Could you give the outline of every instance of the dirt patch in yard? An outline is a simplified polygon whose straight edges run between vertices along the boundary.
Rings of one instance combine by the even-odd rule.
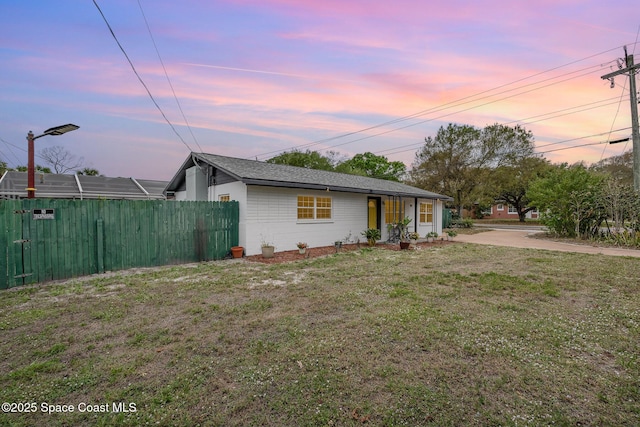
[[[273,258],[264,258],[261,254],[244,257],[248,261],[269,264],[275,264],[320,257],[337,253],[335,246],[320,247],[308,248],[304,254],[300,254],[298,250],[275,252]],[[439,240],[432,243],[424,242],[419,242],[412,248],[407,250],[420,250],[432,247],[439,247],[450,244],[455,243],[455,241]],[[359,250],[365,248],[370,248],[365,244],[343,244],[339,252],[350,252]],[[401,251],[399,243],[379,243],[374,247],[388,250]]]

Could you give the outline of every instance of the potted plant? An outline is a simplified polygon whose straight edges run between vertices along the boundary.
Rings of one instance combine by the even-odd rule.
[[[428,242],[431,243],[438,237],[438,233],[433,231],[428,233],[427,233],[426,237]]]
[[[297,245],[300,254],[305,254],[307,246],[308,246],[306,242],[298,242]]]
[[[448,240],[453,240],[456,235],[457,237],[457,231],[453,230],[448,230],[447,232]]]
[[[361,233],[367,240],[368,244],[370,247],[375,246],[376,242],[381,239],[381,233],[379,229],[375,228],[370,228]]]
[[[243,256],[244,248],[241,246],[232,246],[231,249],[232,257],[235,258],[240,258]]]
[[[417,243],[418,238],[419,240],[419,233],[415,232],[412,232],[408,234],[408,235],[410,242],[410,246],[414,248]]]
[[[408,249],[410,245],[409,238],[408,224],[413,220],[409,217],[405,217],[402,221],[398,222],[399,235],[400,239],[400,245],[401,249]]]
[[[334,242],[334,246],[337,254],[341,249],[342,247],[342,241],[338,240]]]
[[[273,258],[274,254],[275,246],[274,248],[273,244],[263,239],[261,246],[262,254],[263,258]]]

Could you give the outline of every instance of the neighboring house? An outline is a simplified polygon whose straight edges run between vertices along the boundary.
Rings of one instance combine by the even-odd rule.
[[[65,174],[50,174],[37,172],[35,176],[36,198],[90,199],[102,198],[109,199],[145,200],[154,199],[165,199],[163,191],[168,183],[165,181],[144,180],[131,178],[112,178],[108,177]],[[0,199],[20,199],[27,198],[28,177],[27,172],[7,171],[0,179]]]
[[[511,205],[504,203],[496,203],[486,210],[482,212],[485,219],[518,219],[518,213],[516,209]],[[532,211],[527,212],[525,216],[528,219],[539,219],[539,213],[537,209]]]
[[[449,197],[396,182],[332,172],[201,153],[191,153],[165,189],[166,197],[181,201],[194,200],[227,201],[236,200],[239,204],[240,216],[239,241],[247,255],[260,254],[262,241],[273,244],[277,251],[294,250],[297,242],[305,242],[311,247],[333,245],[335,241],[348,241],[365,240],[361,233],[368,228],[379,228],[385,241],[388,237],[387,224],[396,222],[405,217],[412,218],[409,231],[416,231],[422,236],[432,231],[442,234],[442,218],[443,202],[453,200]]]

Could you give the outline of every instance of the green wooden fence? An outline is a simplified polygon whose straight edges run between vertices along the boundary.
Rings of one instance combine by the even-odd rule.
[[[22,200],[0,200],[0,248],[3,252],[0,257],[0,289],[28,284],[137,267],[154,266],[220,259],[227,255],[231,247],[238,244],[239,209],[237,202],[195,202],[104,200],[26,199]]]
[[[452,213],[451,209],[443,208],[443,223],[442,227],[445,228],[450,228],[452,223]]]

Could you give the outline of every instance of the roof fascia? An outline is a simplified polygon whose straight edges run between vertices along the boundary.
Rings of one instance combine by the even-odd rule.
[[[300,183],[277,181],[254,179],[243,179],[242,181],[247,185],[265,186],[272,187],[308,189],[326,191],[331,191],[352,193],[369,194],[392,196],[411,197],[416,198],[447,200],[450,199],[442,196],[438,197],[437,195],[431,196],[405,192],[397,192],[356,188],[350,187],[319,185],[321,184]]]

